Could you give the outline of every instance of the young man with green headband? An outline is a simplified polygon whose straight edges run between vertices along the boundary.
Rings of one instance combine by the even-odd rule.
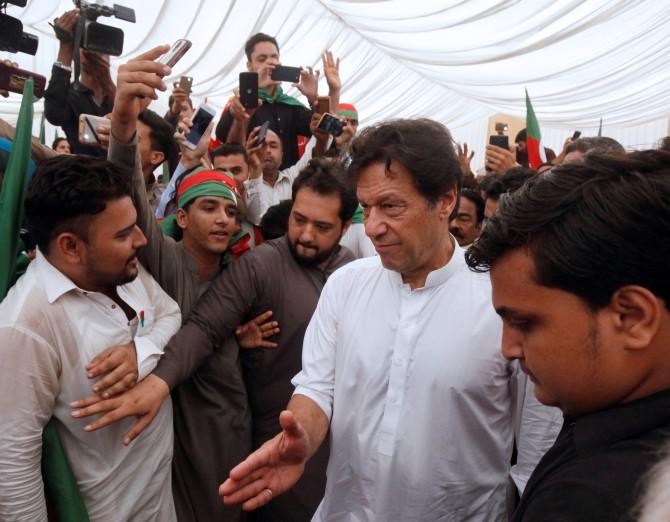
[[[296,99],[284,93],[280,82],[271,78],[272,70],[280,64],[279,47],[275,38],[263,33],[257,33],[250,37],[245,44],[245,51],[247,58],[247,70],[259,74],[259,96],[261,103],[257,108],[246,108],[241,105],[238,93],[232,97],[229,110],[225,110],[216,130],[217,139],[226,142],[245,143],[250,130],[269,120],[272,129],[280,135],[282,141],[283,157],[280,169],[284,169],[296,164],[299,158],[297,139],[298,135],[311,136],[310,127],[312,111]],[[335,60],[329,50],[322,54],[323,71],[328,83],[331,107],[338,107],[341,85],[339,74],[339,59]],[[310,66],[301,72],[299,84],[294,84],[307,99],[309,105],[313,107],[317,100],[319,71],[314,72]]]
[[[229,258],[229,246],[236,230],[237,200],[235,181],[226,171],[198,168],[183,177],[177,187],[177,212],[158,224],[148,203],[138,148],[137,121],[140,110],[152,96],[147,92],[161,86],[161,65],[151,61],[161,55],[160,48],[144,54],[119,68],[117,93],[112,118],[109,158],[133,170],[133,202],[137,210],[137,223],[147,238],[147,245],[137,253],[140,261],[166,291],[179,305],[184,319],[189,315],[196,302],[225,267]],[[218,483],[239,457],[251,449],[251,424],[247,397],[238,359],[238,347],[232,339],[216,349],[203,369],[195,372],[194,376],[173,391],[175,444],[173,460],[173,494],[179,520],[238,520],[241,510],[223,506],[216,492]],[[216,435],[224,433],[226,438],[214,444],[206,443],[210,434]],[[261,343],[259,328],[251,331],[258,336],[249,340],[253,347]],[[274,334],[275,322],[263,325],[266,335]],[[206,132],[201,149],[209,138]]]

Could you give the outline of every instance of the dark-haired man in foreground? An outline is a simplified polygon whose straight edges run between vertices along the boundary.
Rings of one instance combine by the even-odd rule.
[[[246,350],[241,356],[252,416],[253,446],[258,447],[274,435],[279,428],[279,415],[294,390],[290,380],[300,369],[304,333],[325,282],[333,272],[353,259],[352,253],[338,244],[357,206],[355,192],[342,179],[344,174],[339,165],[323,160],[312,160],[293,184],[293,201],[287,234],[275,240],[264,242],[231,264],[215,281],[194,307],[182,329],[168,344],[160,367],[144,381],[122,396],[84,408],[81,414],[87,415],[114,410],[92,424],[96,429],[128,416],[136,416],[140,419],[129,432],[128,439],[135,437],[151,420],[170,390],[193,374],[217,346],[221,346],[246,318],[253,318],[269,310],[280,325],[279,335],[272,338],[278,345],[276,350]],[[255,520],[294,521],[310,521],[323,495],[328,448],[324,443],[302,479],[285,497],[276,498]],[[204,436],[210,441],[213,436],[211,428]],[[198,372],[210,371],[204,364]],[[220,463],[212,461],[210,466],[219,467]]]
[[[136,225],[136,213],[132,203],[129,173],[105,160],[64,155],[42,162],[31,183],[25,205],[30,232],[39,247],[38,255],[0,305],[0,415],[3,420],[0,441],[0,520],[47,520],[40,469],[42,430],[52,415],[91,521],[127,520],[140,521],[176,521],[171,490],[172,414],[169,402],[162,406],[145,439],[125,449],[118,442],[127,425],[121,424],[104,433],[91,434],[84,430],[87,421],[70,416],[70,403],[92,391],[112,396],[152,371],[169,338],[178,330],[181,321],[178,306],[139,264],[136,253],[147,241]],[[106,373],[99,381],[91,378]]]
[[[353,143],[350,173],[357,177],[357,194],[365,214],[365,228],[379,255],[356,261],[337,271],[327,282],[304,338],[302,371],[294,378],[295,392],[279,420],[283,430],[235,468],[220,489],[226,503],[243,503],[244,510],[256,509],[290,488],[330,430],[331,449],[325,496],[312,520],[446,521],[459,520],[487,522],[504,520],[513,442],[517,433],[518,467],[514,476],[521,490],[536,462],[553,441],[557,410],[541,406],[525,395],[532,389],[516,363],[507,362],[500,353],[501,325],[491,306],[489,278],[469,271],[462,251],[448,231],[450,217],[456,204],[461,173],[450,132],[441,124],[428,120],[397,120],[366,129]]]
[[[564,164],[527,182],[520,190],[504,199],[473,247],[466,254],[468,264],[480,271],[491,270],[494,306],[503,320],[503,353],[509,360],[518,360],[535,385],[535,394],[542,403],[559,407],[565,416],[563,427],[555,443],[539,463],[529,481],[513,520],[518,522],[553,521],[589,522],[637,520],[633,512],[645,472],[661,457],[659,450],[670,436],[670,310],[670,282],[668,278],[670,206],[670,154],[660,151],[646,151],[623,155],[590,154],[579,164]]]

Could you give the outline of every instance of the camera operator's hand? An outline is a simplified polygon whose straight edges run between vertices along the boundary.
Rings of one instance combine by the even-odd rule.
[[[0,60],[0,63],[10,67],[18,67],[18,63],[12,61],[7,59],[3,59],[5,60]],[[0,89],[0,96],[5,97],[5,98],[9,97],[9,91]]]
[[[234,119],[235,119],[241,123],[247,123],[259,107],[261,106],[262,102],[259,98],[258,102],[258,106],[254,108],[247,108],[243,106],[240,100],[239,93],[239,89],[235,88],[234,94],[230,99],[230,105],[229,110]]]
[[[68,66],[72,63],[74,44],[74,31],[80,16],[79,9],[74,9],[65,12],[58,18],[54,20],[53,28],[59,43],[58,61],[64,65]]]
[[[249,170],[249,179],[257,179],[261,177],[262,173],[262,161],[263,143],[258,144],[258,135],[260,130],[260,126],[256,126],[249,135],[245,145],[248,160]]]
[[[318,82],[320,74],[320,70],[313,71],[312,67],[302,68],[300,74],[300,82],[297,84],[293,84],[307,99],[310,105],[312,105],[317,101],[318,93]]]
[[[271,74],[275,67],[275,64],[265,64],[257,70],[259,77],[259,88],[268,88],[273,86],[280,85],[281,81],[272,80]]]
[[[151,100],[157,99],[156,89],[163,91],[167,88],[161,77],[171,73],[170,67],[153,61],[169,50],[169,46],[163,44],[131,60],[118,68],[116,95],[112,115],[112,133],[116,139],[123,143],[130,143],[136,131],[136,124],[139,113],[147,107]]]
[[[511,168],[519,166],[516,162],[515,152],[490,144],[486,146],[485,164],[493,173],[501,174]]]

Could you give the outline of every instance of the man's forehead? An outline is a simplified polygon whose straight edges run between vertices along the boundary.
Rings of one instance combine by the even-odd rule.
[[[97,231],[115,232],[123,230],[136,223],[137,219],[137,213],[129,195],[115,200],[106,201],[106,209],[99,213],[94,215],[90,223],[90,231]]]
[[[263,41],[255,44],[254,48],[251,54],[252,59],[259,56],[264,55],[278,55],[279,51],[277,47],[271,42],[267,41]]]
[[[360,201],[366,197],[380,198],[395,195],[409,195],[415,190],[411,175],[404,165],[398,162],[393,161],[389,164],[382,162],[373,163],[361,170],[358,180],[357,189],[357,194]]]
[[[214,160],[215,165],[219,165],[223,166],[230,165],[237,166],[246,164],[245,157],[241,154],[236,154],[232,154],[224,156],[216,156]]]

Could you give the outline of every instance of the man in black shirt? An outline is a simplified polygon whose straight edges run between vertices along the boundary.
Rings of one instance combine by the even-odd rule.
[[[245,52],[248,60],[246,69],[259,74],[259,93],[262,103],[257,109],[245,109],[241,104],[237,93],[231,100],[230,107],[225,111],[216,129],[216,136],[221,141],[245,144],[250,130],[268,121],[271,129],[278,134],[282,143],[283,159],[279,169],[285,169],[297,163],[299,156],[297,136],[311,137],[310,126],[312,111],[304,106],[301,102],[283,92],[280,82],[271,79],[272,70],[280,63],[278,43],[274,37],[258,32],[245,43]],[[334,60],[332,54],[327,51],[322,55],[324,73],[328,82],[331,107],[338,107],[341,85],[339,74],[339,60]],[[309,68],[301,73],[300,82],[297,87],[312,107],[317,100],[319,72]]]
[[[52,68],[52,73],[46,90],[44,103],[45,117],[51,124],[61,126],[66,134],[72,153],[89,155],[106,158],[107,152],[102,148],[78,143],[79,114],[90,114],[101,116],[111,113],[115,94],[115,86],[111,78],[109,56],[80,50],[81,75],[79,81],[71,83],[71,67],[74,50],[72,35],[79,18],[79,9],[74,9],[63,14],[55,23],[56,30],[60,43],[58,57]]]
[[[582,164],[564,164],[527,182],[519,191],[504,197],[478,240],[465,255],[469,265],[477,270],[491,270],[493,302],[504,323],[502,351],[507,358],[518,359],[535,384],[536,397],[543,403],[560,407],[566,419],[558,439],[537,466],[526,487],[513,519],[517,522],[556,521],[631,521],[645,472],[659,459],[661,446],[670,436],[670,280],[668,274],[670,243],[666,240],[670,223],[670,153],[659,151],[643,151],[620,156],[602,154],[589,156]]]

